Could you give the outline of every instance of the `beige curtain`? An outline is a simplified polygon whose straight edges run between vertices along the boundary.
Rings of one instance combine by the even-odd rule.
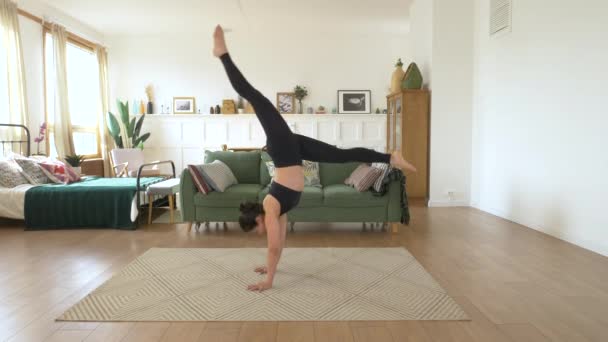
[[[104,164],[104,175],[107,177],[111,176],[109,156],[109,152],[113,147],[113,140],[109,134],[107,126],[107,117],[109,109],[109,92],[108,69],[107,50],[102,47],[96,47],[96,55],[98,60],[99,68],[101,111],[99,120],[100,126],[99,125],[100,132],[99,132],[101,139],[101,151]]]
[[[56,81],[54,125],[54,137],[57,154],[61,158],[74,154],[74,149],[69,108],[67,78],[67,61],[66,57],[67,39],[67,34],[65,28],[54,23],[51,28],[53,38],[54,54],[53,52]]]
[[[6,49],[6,51],[0,51],[0,53],[6,53],[8,70],[8,86],[9,94],[8,98],[9,106],[9,123],[27,125],[28,121],[28,114],[26,90],[26,86],[22,48],[18,18],[17,5],[11,1],[7,0],[0,0],[0,34],[2,34]]]

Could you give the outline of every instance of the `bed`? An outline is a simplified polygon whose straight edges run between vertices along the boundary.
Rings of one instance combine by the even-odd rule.
[[[138,177],[129,178],[115,178],[87,177],[80,182],[69,184],[51,184],[39,185],[23,184],[10,189],[0,187],[0,217],[12,219],[25,220],[26,230],[68,229],[73,228],[102,228],[135,229],[137,225],[139,209],[144,207],[147,198],[144,194],[146,188],[151,184],[162,181],[164,177]],[[23,138],[0,140],[1,154],[5,156],[9,151],[29,156],[30,146],[29,132],[25,126],[0,124],[0,129],[22,129],[21,134],[11,134]],[[141,165],[139,174],[143,168],[153,164],[170,163],[173,169],[173,177],[175,177],[175,168],[173,163],[169,161]]]

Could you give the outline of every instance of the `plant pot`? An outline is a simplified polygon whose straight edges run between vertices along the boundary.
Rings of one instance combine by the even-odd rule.
[[[72,167],[75,172],[79,175],[81,175],[82,171],[81,173],[81,166],[77,166],[79,167]]]

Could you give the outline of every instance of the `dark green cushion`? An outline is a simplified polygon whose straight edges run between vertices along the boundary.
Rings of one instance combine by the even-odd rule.
[[[205,163],[210,163],[216,160],[219,160],[225,163],[231,170],[240,184],[256,184],[260,182],[260,151],[246,152],[216,151],[205,151]]]
[[[194,196],[194,203],[196,206],[215,207],[231,207],[238,208],[240,203],[247,201],[257,201],[259,192],[262,188],[262,186],[258,184],[237,184],[229,187],[224,193],[216,192],[212,192],[206,195],[197,192]]]
[[[324,204],[329,207],[365,208],[366,207],[379,207],[386,206],[388,202],[389,196],[374,196],[371,191],[359,192],[352,187],[345,185],[330,185],[323,188]]]
[[[268,161],[272,161],[271,157],[270,157],[266,151],[262,151],[261,153],[260,172],[260,184],[264,186],[268,185],[270,183],[271,179],[265,162]]]
[[[338,164],[330,163],[320,163],[320,177],[321,183],[323,187],[330,185],[339,184],[344,184],[344,182],[351,174],[357,167],[360,163],[357,162],[353,163]]]
[[[323,206],[323,192],[321,188],[316,187],[312,187],[306,186],[302,194],[298,207],[304,208],[313,207],[319,207]],[[257,199],[261,202],[268,193],[269,189],[269,185],[260,192]]]

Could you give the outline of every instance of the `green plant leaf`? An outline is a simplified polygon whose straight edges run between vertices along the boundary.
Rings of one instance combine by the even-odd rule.
[[[129,117],[128,104],[125,105],[125,104],[119,101],[120,105],[120,108],[121,120],[126,129],[127,127],[128,129],[129,121]]]
[[[150,133],[147,133],[143,135],[136,140],[133,145],[135,146],[139,146],[139,145],[144,143],[150,136]]]
[[[135,137],[139,137],[143,123],[145,116],[145,114],[138,119],[136,126],[135,124],[135,128],[133,136]]]
[[[129,138],[135,137],[134,136],[135,120],[137,119],[133,118],[131,120],[126,127],[128,139]]]

